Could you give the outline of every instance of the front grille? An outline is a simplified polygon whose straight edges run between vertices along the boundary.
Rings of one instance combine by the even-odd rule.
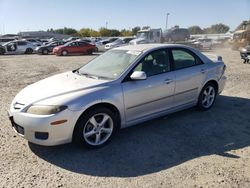
[[[18,133],[22,135],[24,135],[24,128],[21,126],[15,123],[13,117],[8,118],[10,119],[12,126],[17,132]]]

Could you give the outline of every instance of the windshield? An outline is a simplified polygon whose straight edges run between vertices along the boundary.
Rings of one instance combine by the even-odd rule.
[[[95,77],[102,79],[108,79],[112,80],[117,78],[122,74],[141,52],[136,51],[120,50],[110,50],[94,59],[84,66],[78,70],[78,73],[83,75]]]
[[[138,32],[137,34],[137,38],[148,38],[148,36],[149,32]]]

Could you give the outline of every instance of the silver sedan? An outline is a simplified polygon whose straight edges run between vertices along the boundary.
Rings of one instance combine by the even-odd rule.
[[[211,60],[195,49],[181,45],[147,44],[135,45],[121,47],[113,49],[99,56],[80,68],[76,70],[63,73],[44,79],[25,88],[14,98],[9,111],[9,115],[13,128],[18,134],[31,142],[42,145],[56,145],[66,143],[73,141],[80,143],[88,147],[95,148],[100,147],[107,143],[116,134],[119,129],[133,125],[180,110],[195,106],[202,110],[209,110],[213,105],[217,96],[223,89],[225,84],[226,78],[224,74],[226,68],[220,56],[215,62]]]

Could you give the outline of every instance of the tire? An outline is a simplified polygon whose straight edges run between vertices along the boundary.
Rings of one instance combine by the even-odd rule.
[[[67,56],[68,55],[68,51],[67,50],[63,50],[61,53],[62,56]]]
[[[200,93],[198,100],[197,106],[200,110],[204,111],[208,110],[213,106],[216,99],[217,94],[217,90],[216,86],[212,83],[207,83],[203,88]]]
[[[25,52],[25,54],[32,54],[33,53],[33,49],[29,48],[27,48]]]
[[[93,53],[93,50],[89,49],[88,51],[87,49],[87,54],[90,55]]]
[[[102,107],[104,108],[95,108],[83,114],[79,119],[76,124],[74,131],[73,137],[73,141],[79,144],[81,144],[89,148],[99,148],[107,144],[114,136],[117,133],[118,129],[118,121],[115,115],[112,111],[107,108]]]
[[[5,52],[5,50],[1,48],[0,49],[0,55],[3,55]]]
[[[43,55],[48,55],[48,53],[49,53],[47,49],[43,49],[42,52]]]

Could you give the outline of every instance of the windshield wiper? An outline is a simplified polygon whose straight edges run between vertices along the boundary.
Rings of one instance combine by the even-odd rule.
[[[95,79],[99,79],[98,76],[96,76],[86,73],[79,73],[79,70],[78,73],[80,75],[82,75],[86,77]]]

